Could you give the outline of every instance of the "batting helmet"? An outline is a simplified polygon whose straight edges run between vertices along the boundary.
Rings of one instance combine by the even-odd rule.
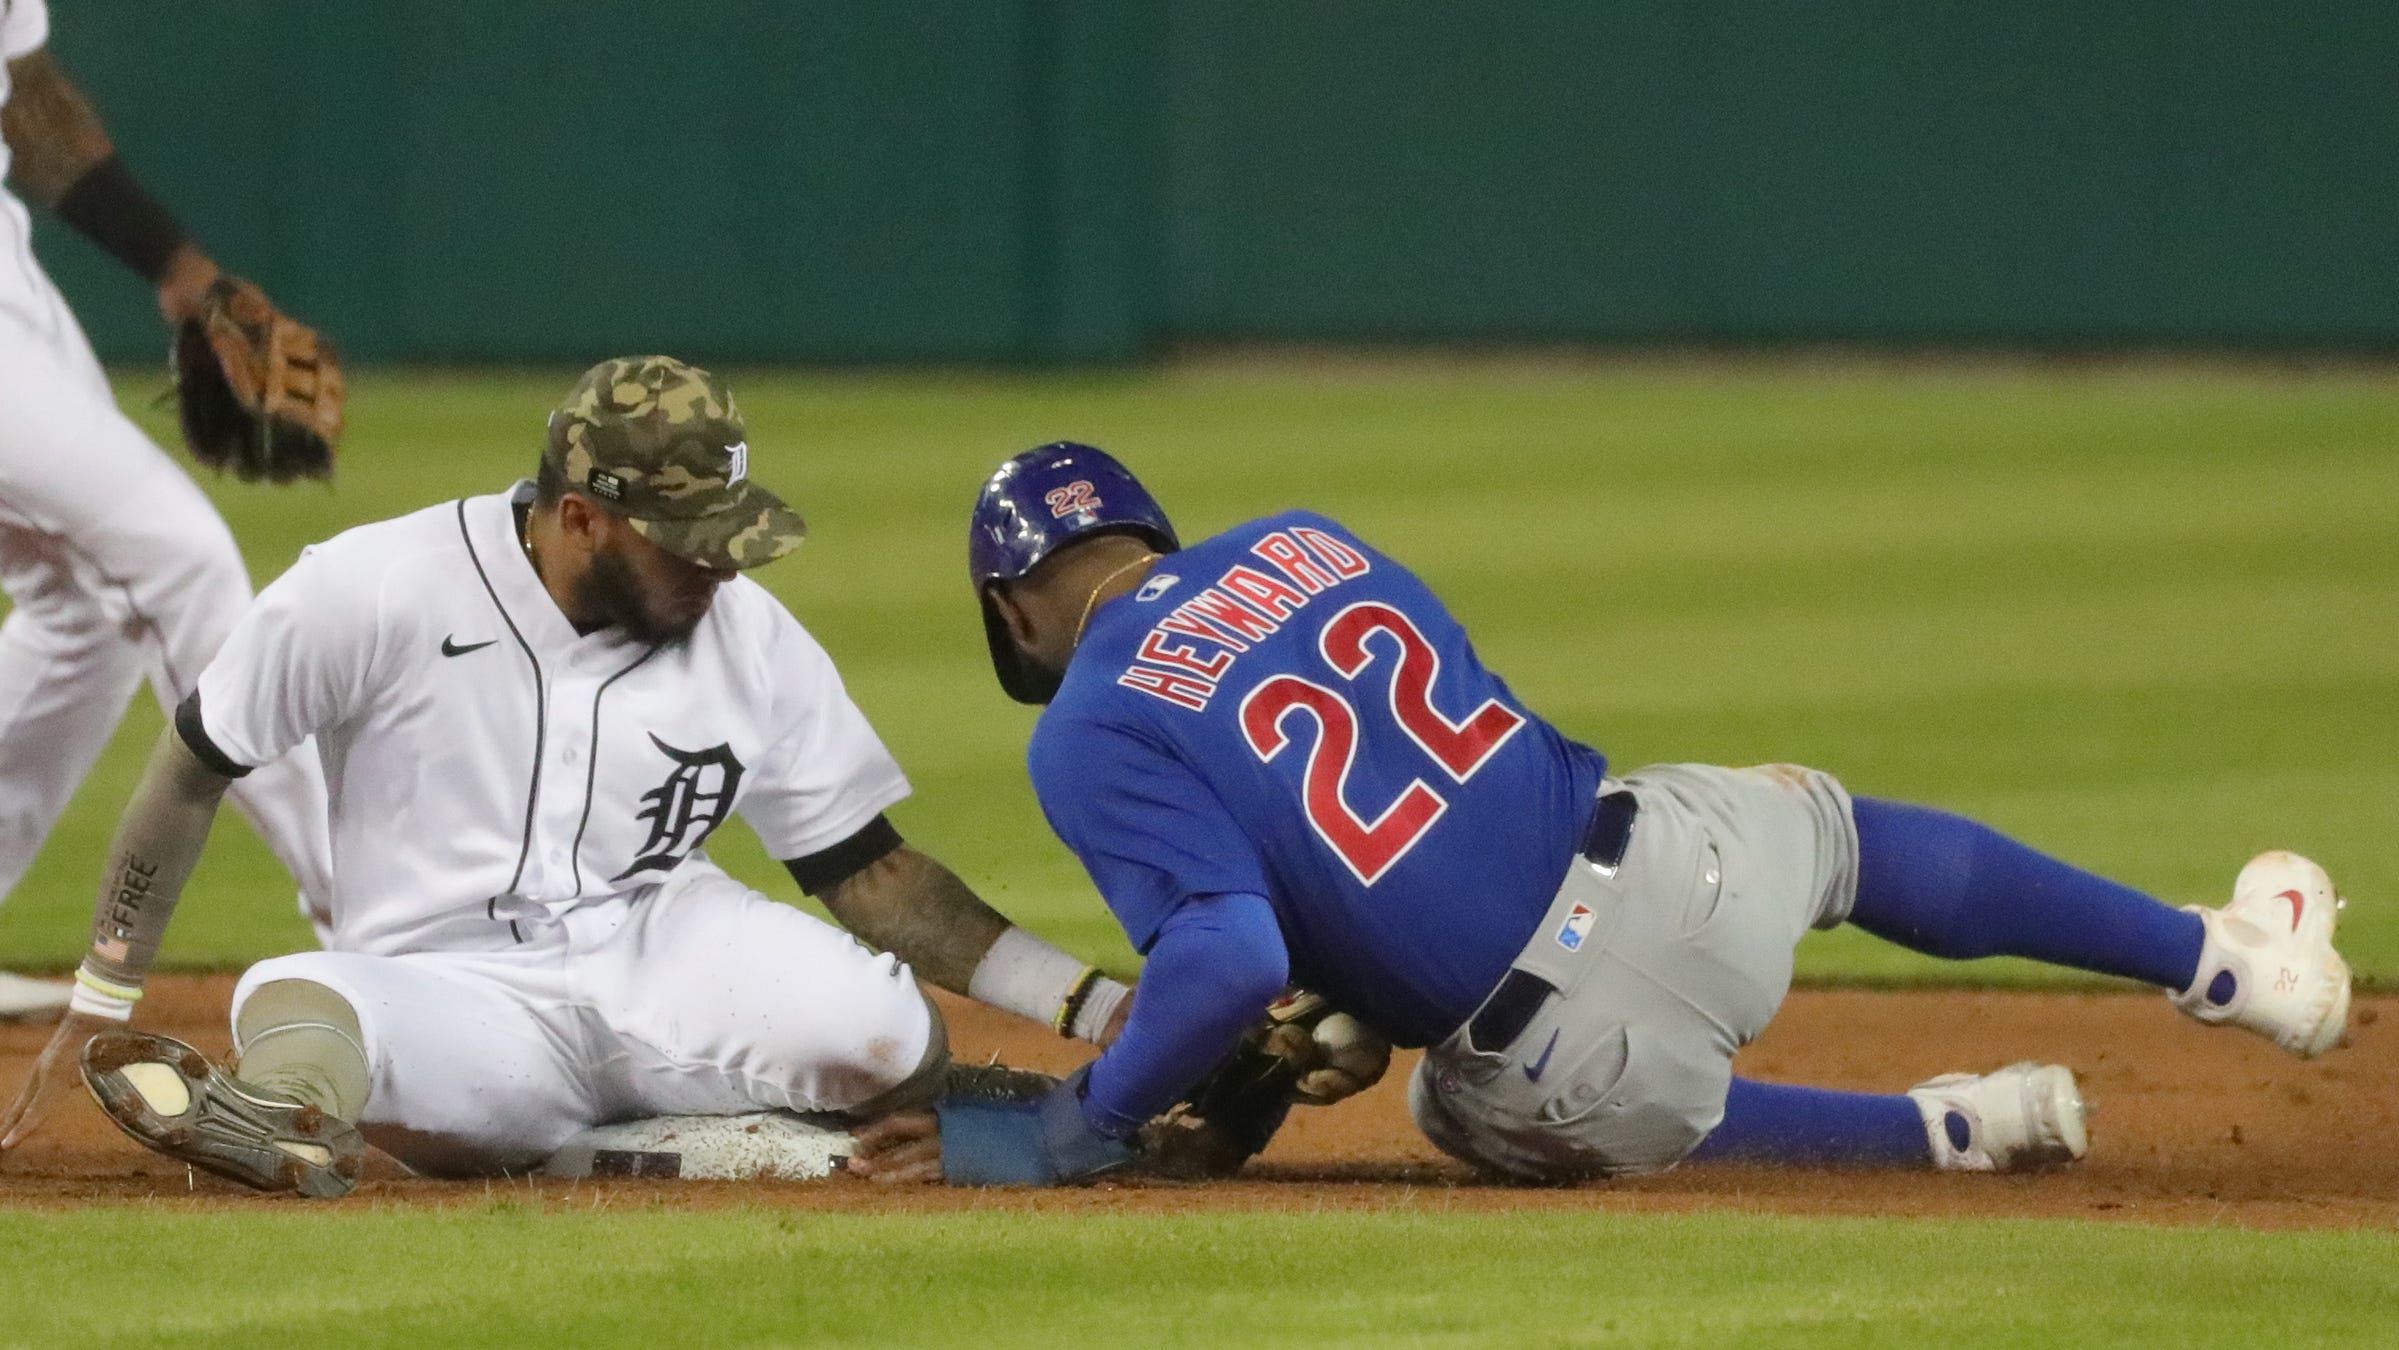
[[[993,665],[1004,691],[1019,703],[1046,704],[1056,691],[1057,678],[1029,668],[1022,660],[990,596],[993,583],[1018,580],[1067,543],[1099,533],[1132,533],[1162,553],[1179,550],[1180,543],[1165,513],[1130,471],[1105,452],[1087,445],[1060,441],[1026,451],[1003,463],[984,484],[971,517],[969,545],[970,574],[981,605]]]

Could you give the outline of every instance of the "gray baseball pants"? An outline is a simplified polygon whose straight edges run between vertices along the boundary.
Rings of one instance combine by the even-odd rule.
[[[1848,793],[1829,775],[1787,764],[1734,769],[1700,765],[1662,765],[1642,769],[1602,788],[1632,793],[1636,809],[1616,867],[1578,858],[1510,974],[1475,1018],[1427,1052],[1411,1083],[1410,1107],[1422,1131],[1446,1152],[1477,1165],[1530,1180],[1658,1172],[1680,1161],[1722,1120],[1734,1052],[1761,1032],[1789,989],[1796,943],[1810,927],[1830,928],[1847,919],[1856,896],[1859,845]],[[1504,1043],[1476,1044],[1477,1023]]]

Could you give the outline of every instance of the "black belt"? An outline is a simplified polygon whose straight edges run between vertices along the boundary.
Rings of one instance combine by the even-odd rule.
[[[1618,789],[1598,797],[1593,817],[1585,833],[1579,853],[1586,859],[1603,870],[1612,873],[1620,866],[1629,848],[1630,836],[1639,809],[1637,796],[1629,790]]]
[[[1514,1042],[1557,988],[1548,981],[1519,969],[1510,969],[1471,1019],[1466,1030],[1476,1050],[1496,1052]],[[1620,789],[1600,796],[1579,850],[1580,856],[1611,875],[1620,867],[1629,848],[1630,836],[1638,811],[1638,800],[1632,792]]]

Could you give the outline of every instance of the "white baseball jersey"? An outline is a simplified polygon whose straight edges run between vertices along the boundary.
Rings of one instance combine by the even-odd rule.
[[[260,596],[198,680],[197,719],[179,718],[188,742],[237,766],[265,764],[314,734],[332,797],[333,948],[387,956],[412,951],[501,951],[523,940],[528,924],[662,881],[732,813],[739,812],[775,858],[802,857],[844,841],[909,792],[904,775],[847,694],[830,658],[780,602],[746,576],[725,584],[689,641],[664,648],[638,645],[613,628],[579,636],[545,589],[521,546],[513,505],[531,500],[529,482],[510,492],[454,502],[352,530],[311,548]]]

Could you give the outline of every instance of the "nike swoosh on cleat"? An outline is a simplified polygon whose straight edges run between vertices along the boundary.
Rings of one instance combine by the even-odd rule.
[[[1540,1056],[1530,1064],[1521,1066],[1528,1081],[1538,1082],[1544,1072],[1554,1050],[1559,1036],[1559,1030],[1554,1029]]]
[[[2289,900],[2292,907],[2292,928],[2294,932],[2298,929],[2304,909],[2304,897],[2300,891],[2293,889],[2279,893],[2275,898]]]
[[[456,643],[453,636],[446,636],[440,648],[444,657],[457,657],[492,645],[497,639],[462,645]]]

